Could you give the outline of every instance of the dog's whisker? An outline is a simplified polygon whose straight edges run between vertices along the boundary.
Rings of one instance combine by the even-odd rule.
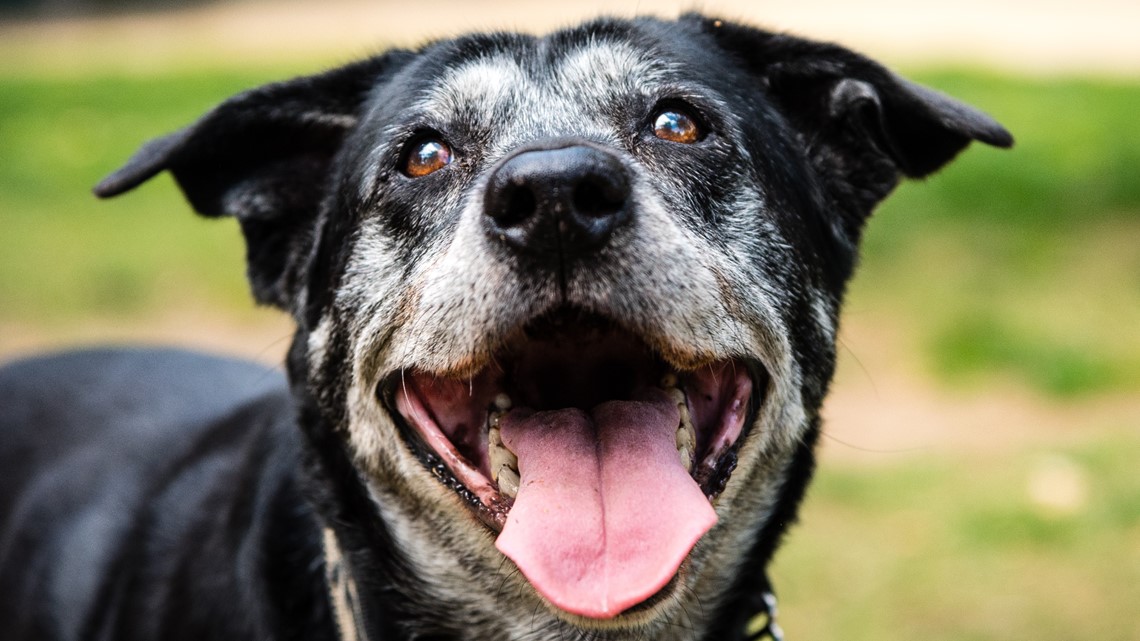
[[[840,336],[835,339],[837,343],[854,361],[858,366],[864,377],[871,386],[873,395],[877,398],[881,398],[875,379],[859,357],[853,348],[849,345],[847,341]]]
[[[920,446],[905,448],[873,448],[857,445],[839,438],[835,436],[826,430],[821,430],[821,435],[829,440],[833,441],[850,449],[868,453],[881,454],[900,454],[917,452],[930,450],[932,448],[925,446]]]

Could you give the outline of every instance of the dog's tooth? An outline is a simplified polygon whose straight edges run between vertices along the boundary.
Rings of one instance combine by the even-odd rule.
[[[692,419],[682,392],[681,399],[678,403],[678,409],[680,417],[678,428],[675,435],[677,449],[685,470],[691,473],[694,463],[693,459],[696,448],[696,436],[695,429],[692,423]]]
[[[691,430],[693,429],[692,420],[687,403],[683,400],[677,403],[680,418],[679,425],[683,427],[687,426]]]
[[[692,451],[687,447],[679,447],[678,452],[681,462],[686,472],[691,472],[693,467],[693,458]]]
[[[676,446],[682,457],[682,461],[686,463],[686,469],[690,469],[692,465],[692,456],[696,449],[696,437],[695,430],[692,424],[691,418],[685,405],[679,405],[679,411],[681,416],[678,428],[675,435]]]
[[[498,453],[503,448],[500,429],[495,425],[488,432],[488,452],[492,481],[497,481],[499,468],[502,462]]]
[[[517,456],[509,450],[501,440],[501,434],[499,428],[493,428],[489,431],[488,438],[489,443],[488,451],[490,466],[493,481],[499,481],[498,477],[502,468],[506,467],[516,472],[518,463]]]
[[[660,382],[660,386],[664,389],[672,388],[676,387],[678,380],[677,375],[673,372],[667,372],[662,378]]]
[[[682,392],[678,397],[674,394],[674,399],[677,404],[679,416],[679,431],[685,431],[693,435],[695,441],[695,432],[688,406]]]
[[[497,479],[500,493],[504,496],[510,498],[517,496],[520,482],[520,477],[517,471],[505,465],[498,470]]]
[[[512,469],[517,470],[518,468],[518,457],[505,446],[499,449],[499,453],[503,463],[509,465]]]
[[[664,390],[669,397],[677,404],[682,407],[686,405],[686,398],[684,393],[682,390],[675,387],[671,387]]]
[[[677,449],[686,448],[691,452],[695,447],[695,432],[690,423],[683,421],[676,432],[676,445]]]
[[[512,402],[509,396],[504,393],[499,393],[494,399],[494,404],[497,409],[504,412],[512,407]]]
[[[513,466],[518,467],[513,463],[518,460],[515,455],[506,445],[501,436],[501,429],[497,424],[488,431],[488,441],[491,448],[501,449],[509,456]]]

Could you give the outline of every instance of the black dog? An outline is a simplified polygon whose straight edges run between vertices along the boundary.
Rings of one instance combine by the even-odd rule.
[[[126,192],[164,170],[172,173],[196,211],[239,219],[248,247],[248,271],[255,299],[290,312],[298,327],[288,358],[288,383],[254,365],[169,351],[94,351],[21,362],[0,371],[0,516],[0,635],[5,639],[730,639],[780,637],[765,568],[811,477],[820,405],[833,372],[837,314],[865,219],[902,176],[926,176],[974,140],[1008,147],[1010,134],[980,112],[904,80],[848,50],[687,14],[676,22],[603,20],[546,36],[479,34],[388,54],[322,74],[256,89],[229,100],[186,129],[150,143],[95,190],[104,198]]]

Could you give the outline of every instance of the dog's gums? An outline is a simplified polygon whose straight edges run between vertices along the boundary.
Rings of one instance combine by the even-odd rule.
[[[735,450],[756,407],[750,409],[755,383],[747,363],[728,358],[688,372],[676,372],[633,335],[601,321],[576,324],[545,320],[529,326],[476,375],[463,380],[424,372],[399,372],[389,383],[394,407],[413,433],[446,466],[452,478],[440,480],[477,499],[472,508],[498,534],[497,547],[517,564],[537,590],[562,610],[588,617],[609,618],[651,597],[670,581],[700,536],[717,522],[712,505],[735,465]]]

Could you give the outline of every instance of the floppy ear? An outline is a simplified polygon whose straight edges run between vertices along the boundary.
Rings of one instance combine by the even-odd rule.
[[[409,56],[404,52],[395,52],[320,74],[264,86],[230,98],[187,128],[146,143],[127,163],[96,186],[93,192],[104,199],[133,189],[164,170],[170,171],[195,211],[208,217],[233,216],[239,220],[247,246],[248,276],[257,301],[287,309],[297,291],[298,278],[313,241],[313,229],[330,178],[333,159],[360,116],[359,111],[376,83]]]
[[[937,170],[974,140],[998,147],[1010,147],[1014,139],[1000,124],[982,112],[942,94],[899,77],[872,60],[841,47],[773,33],[690,14],[688,18],[695,21],[766,86],[770,98],[803,139],[814,162],[848,181],[866,199],[868,208],[888,193],[900,174],[919,178]]]

